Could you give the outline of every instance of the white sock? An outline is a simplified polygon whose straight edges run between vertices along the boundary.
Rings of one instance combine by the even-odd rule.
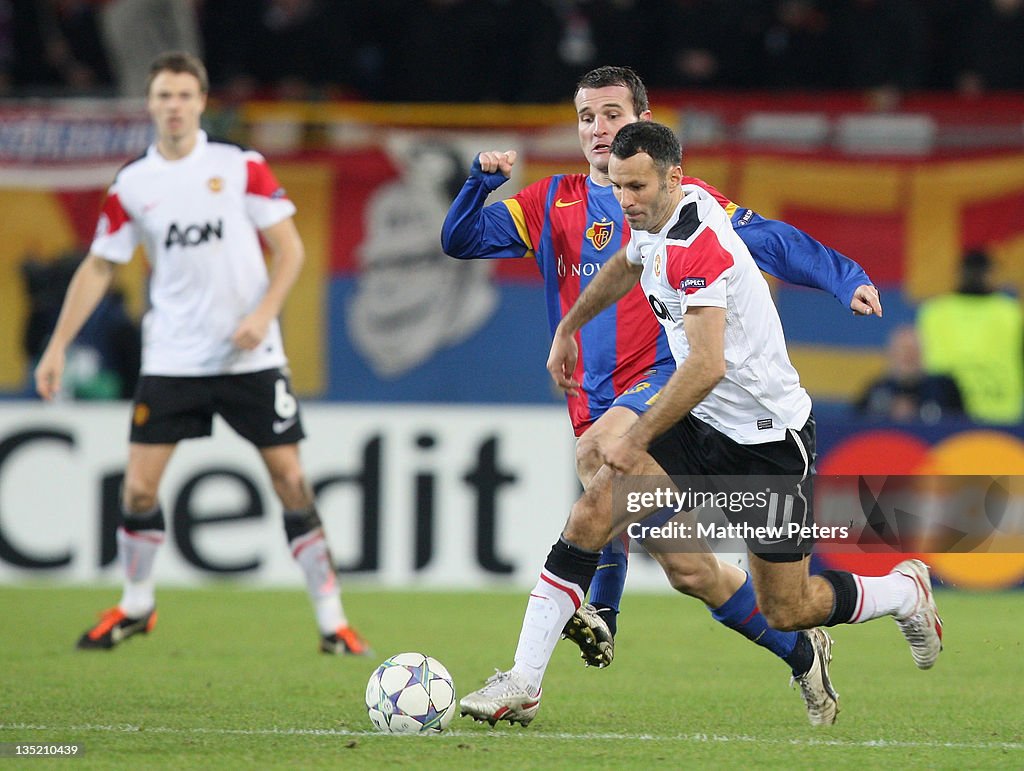
[[[155,581],[153,577],[153,567],[158,549],[165,539],[165,532],[161,530],[139,530],[130,532],[119,526],[117,532],[118,552],[124,575],[123,594],[118,606],[130,618],[139,618],[150,612],[155,605]]]
[[[534,690],[539,689],[547,666],[565,625],[583,601],[585,593],[580,586],[552,574],[546,570],[542,570],[539,580],[530,595],[516,652],[513,671],[527,681]]]
[[[892,615],[899,619],[905,618],[913,612],[918,600],[918,588],[914,579],[899,573],[890,573],[882,576],[872,577],[853,574],[858,586],[859,594],[856,612],[849,623],[859,623],[887,615]]]
[[[347,624],[341,601],[340,592],[333,562],[322,530],[318,528],[294,539],[289,543],[293,556],[304,572],[308,592],[314,609],[319,630],[322,635],[334,634],[339,627]]]

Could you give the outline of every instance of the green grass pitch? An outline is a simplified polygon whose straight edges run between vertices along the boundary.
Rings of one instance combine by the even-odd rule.
[[[834,630],[833,679],[842,699],[838,725],[812,729],[783,663],[713,622],[697,601],[669,595],[626,594],[615,663],[606,670],[584,669],[572,644],[560,642],[548,672],[541,711],[529,728],[481,725],[459,716],[444,734],[422,738],[374,734],[362,704],[366,680],[380,660],[395,653],[421,649],[450,668],[459,694],[475,689],[495,668],[510,666],[526,592],[424,593],[347,590],[345,608],[376,648],[371,658],[332,658],[319,654],[307,598],[299,591],[258,591],[226,586],[199,590],[160,590],[160,620],[152,636],[134,638],[112,652],[76,652],[72,646],[95,612],[116,600],[116,589],[0,587],[0,742],[79,742],[85,747],[81,758],[26,761],[34,768],[507,768],[526,769],[763,767],[832,768],[1024,768],[1024,591],[986,595],[940,591],[938,601],[946,626],[945,650],[933,671],[918,671],[894,623],[888,619]]]

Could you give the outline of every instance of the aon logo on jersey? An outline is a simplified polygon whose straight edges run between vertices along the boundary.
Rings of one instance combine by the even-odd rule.
[[[659,319],[673,322],[675,321],[666,305],[653,294],[648,294],[648,301],[654,313]]]
[[[196,246],[207,243],[213,237],[219,239],[223,238],[223,219],[218,219],[215,223],[193,224],[184,227],[172,222],[165,238],[164,247],[169,248],[173,246],[179,246],[183,247]]]

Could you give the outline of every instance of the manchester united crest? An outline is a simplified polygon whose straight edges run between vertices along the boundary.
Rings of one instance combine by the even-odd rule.
[[[596,222],[592,223],[585,233],[586,236],[597,250],[601,250],[610,243],[614,232],[614,222],[606,221]]]
[[[223,189],[224,185],[224,180],[218,176],[214,176],[209,179],[207,184],[209,189],[214,193],[219,193]]]
[[[148,421],[150,416],[150,409],[147,404],[140,402],[135,405],[132,418],[134,425],[139,426],[145,425]]]

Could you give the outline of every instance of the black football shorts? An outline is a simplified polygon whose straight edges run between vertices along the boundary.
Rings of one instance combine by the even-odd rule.
[[[739,480],[742,489],[742,480],[779,480],[771,486],[778,500],[784,501],[785,523],[792,522],[808,528],[813,524],[813,480],[815,453],[815,424],[813,413],[800,430],[788,429],[783,440],[749,445],[741,444],[688,413],[684,418],[652,442],[648,452],[671,477],[702,476]],[[778,538],[746,538],[749,551],[765,560],[775,562],[789,562],[803,560],[813,549],[814,539],[801,535]],[[755,508],[744,509],[743,518],[730,511],[724,511],[726,517],[735,523],[745,522],[753,527],[773,525],[778,509]]]
[[[183,377],[145,375],[140,378],[134,397],[130,437],[130,442],[146,444],[174,444],[181,440],[211,435],[214,414],[219,414],[241,436],[258,447],[292,444],[304,438],[298,402],[293,393],[288,375],[281,369],[276,368],[250,373],[223,375]]]

